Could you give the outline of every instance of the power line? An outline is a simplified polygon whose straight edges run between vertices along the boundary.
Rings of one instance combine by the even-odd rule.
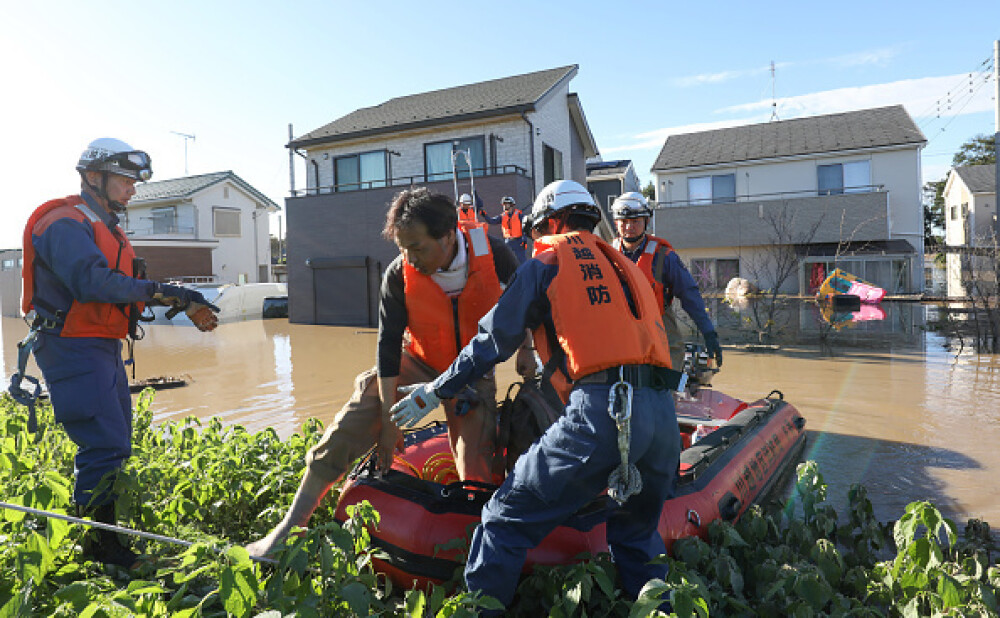
[[[929,144],[937,137],[947,129],[957,116],[961,114],[962,110],[975,98],[975,94],[985,85],[992,81],[992,76],[987,76],[987,79],[978,80],[979,82],[974,89],[970,89],[968,97],[966,97],[965,101],[959,109],[951,115],[951,116],[947,121],[933,137],[929,138],[927,143]]]

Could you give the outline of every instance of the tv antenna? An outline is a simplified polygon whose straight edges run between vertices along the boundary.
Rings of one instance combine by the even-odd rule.
[[[777,112],[777,105],[775,93],[775,64],[773,60],[770,63],[771,84],[772,88],[772,114],[770,120],[771,121],[779,120]]]
[[[188,150],[187,148],[188,140],[195,141],[195,135],[191,134],[187,134],[175,131],[170,132],[184,138],[184,175],[187,176],[188,174]]]

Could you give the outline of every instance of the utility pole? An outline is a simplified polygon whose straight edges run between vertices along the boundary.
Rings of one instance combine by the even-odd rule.
[[[171,133],[181,136],[184,140],[184,175],[187,176],[188,174],[188,150],[187,148],[188,140],[195,141],[195,135],[191,134],[187,134],[175,131],[171,131]]]
[[[996,199],[1000,197],[1000,40],[995,40],[994,45],[993,73],[994,83],[994,94],[995,132],[994,137],[995,169],[994,202],[995,208],[1000,202]],[[995,214],[994,226],[995,232],[995,237],[1000,237],[1000,211],[994,210]]]

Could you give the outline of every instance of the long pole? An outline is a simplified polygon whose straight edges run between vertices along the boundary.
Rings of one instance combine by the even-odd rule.
[[[290,185],[290,196],[294,198],[296,194],[295,187],[294,158],[294,148],[289,145],[289,163]],[[292,123],[288,123],[289,144],[294,139]]]
[[[33,515],[66,521],[70,523],[74,523],[138,537],[154,541],[190,547],[195,543],[180,539],[141,531],[106,523],[84,519],[10,503],[0,502],[0,508],[13,510]],[[250,556],[254,561],[275,564],[275,560],[266,557]],[[220,550],[214,550],[220,553],[224,553]]]

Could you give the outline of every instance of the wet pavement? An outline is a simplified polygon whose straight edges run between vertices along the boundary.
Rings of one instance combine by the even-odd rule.
[[[834,505],[842,505],[851,483],[866,485],[880,520],[896,519],[910,500],[930,499],[961,524],[970,516],[1000,523],[1000,495],[992,489],[1000,468],[1000,358],[946,347],[948,340],[928,330],[937,309],[917,303],[883,303],[877,311],[825,315],[812,303],[792,303],[766,320],[747,308],[739,314],[721,301],[709,301],[725,347],[725,364],[713,382],[716,389],[749,401],[777,389],[805,416],[809,433],[805,456],[818,462]],[[241,423],[253,432],[271,426],[282,435],[293,433],[310,416],[328,422],[352,393],[354,376],[374,363],[376,335],[375,329],[298,325],[280,319],[223,324],[214,334],[203,334],[190,327],[150,326],[144,340],[136,344],[136,378],[188,375],[189,386],[158,392],[154,405],[155,421],[217,415],[225,422]],[[2,340],[4,384],[16,361],[15,343],[28,330],[19,319],[3,318]],[[497,374],[502,385],[514,381],[513,362],[506,363]],[[756,324],[774,323],[771,334],[762,336]]]

